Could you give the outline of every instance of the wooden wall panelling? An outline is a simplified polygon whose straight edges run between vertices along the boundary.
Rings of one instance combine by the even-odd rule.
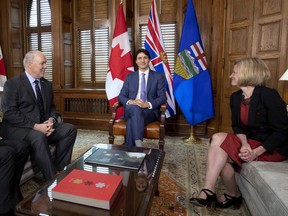
[[[208,121],[207,131],[208,137],[219,130],[219,121],[221,120],[220,109],[221,88],[223,84],[219,77],[223,77],[223,61],[224,29],[224,25],[225,19],[224,21],[225,1],[223,0],[214,0],[211,6],[213,8],[211,11],[211,41],[211,45],[210,64],[209,68],[214,96],[215,117]]]
[[[73,1],[71,0],[64,0],[63,3],[62,11],[63,23],[63,28],[62,33],[63,31],[63,48],[64,68],[64,78],[65,88],[70,88],[74,87],[74,80],[73,59],[73,42],[72,44],[73,36]]]
[[[157,3],[159,14],[158,12],[159,19],[163,25],[166,22],[171,21],[169,22],[173,21],[176,22],[177,18],[177,13],[175,13],[175,9],[177,9],[177,0],[162,0],[160,1],[158,0],[158,5]],[[150,12],[150,7],[149,10]],[[150,5],[151,7],[151,4]]]
[[[91,25],[93,21],[91,14],[92,13],[93,5],[91,0],[74,0],[75,4],[74,10],[75,12],[75,18],[78,25],[79,26],[87,26],[87,27],[91,26]]]
[[[60,0],[62,1],[55,0],[51,0],[51,13],[53,14],[51,18],[52,36],[53,46],[52,44],[53,49],[52,53],[53,57],[53,85],[54,89],[69,88],[74,87],[74,81],[73,58],[73,48],[72,44],[73,34],[73,21],[72,17],[73,1],[71,0]]]
[[[22,61],[23,57],[23,46],[24,48],[23,39],[23,27],[22,14],[23,0],[1,0],[1,23],[2,27],[1,38],[1,43],[2,51],[4,58],[7,76],[7,79],[17,75],[23,71]]]
[[[11,38],[12,55],[13,69],[9,73],[13,75],[11,76],[15,76],[17,75],[23,71],[23,66],[22,62],[23,56],[22,57],[23,49],[23,41],[22,36],[23,32],[22,23],[22,5],[23,5],[22,1],[12,1],[10,11],[11,9],[11,20],[10,25],[11,27],[10,32],[12,37]]]
[[[88,90],[84,91],[80,89],[65,89],[60,90],[55,90],[55,101],[58,105],[56,107],[58,111],[62,113],[65,121],[76,125],[78,128],[89,129],[108,130],[108,123],[111,116],[111,112],[106,95],[105,91],[101,90]]]
[[[257,8],[254,14],[254,31],[253,44],[256,44],[253,46],[252,55],[257,56],[264,60],[267,64],[271,72],[271,79],[268,86],[278,89],[280,95],[284,96],[284,83],[279,81],[279,79],[287,67],[287,28],[288,2],[285,0],[255,0],[255,8]]]
[[[10,48],[8,40],[10,39],[8,30],[9,28],[9,7],[8,0],[3,0],[1,1],[0,2],[0,26],[1,30],[0,39],[0,44],[2,51],[6,72],[9,64],[9,61],[8,63]]]
[[[220,131],[231,131],[231,119],[230,108],[228,113],[226,104],[229,104],[229,97],[237,88],[231,86],[230,83],[229,76],[233,67],[234,61],[243,57],[256,56],[264,60],[267,64],[271,71],[272,78],[267,85],[277,89],[287,102],[287,98],[285,90],[287,91],[287,83],[283,83],[279,82],[279,79],[287,67],[287,24],[288,2],[284,0],[228,0],[226,13],[225,44],[225,64],[223,76],[221,78],[223,81],[223,87],[221,95],[221,103],[220,110],[222,121],[220,121]]]
[[[75,72],[80,70],[79,69],[79,61],[77,51],[79,47],[79,38],[78,31],[91,28],[93,21],[92,13],[93,7],[92,0],[73,0],[73,24],[74,22],[73,29],[73,35],[76,35],[75,36],[73,40],[74,53],[73,51],[74,67],[74,72],[75,76],[74,78],[75,84],[74,88],[79,88],[79,80],[80,78],[79,73]]]
[[[237,88],[231,86],[229,77],[232,71],[234,65],[234,61],[247,56],[251,56],[253,32],[254,0],[227,0],[225,24],[225,28],[224,49],[224,62],[223,75],[218,79],[221,84],[219,87],[221,92],[220,101],[220,106],[219,131],[231,131],[231,123],[230,100],[230,96]]]
[[[149,0],[141,0],[137,1],[134,1],[134,9],[133,7],[134,13],[134,18],[133,16],[134,22],[134,28],[135,28],[133,37],[134,39],[134,48],[133,52],[139,49],[140,39],[139,34],[140,36],[140,25],[146,24],[147,23],[149,11],[151,4],[152,1],[151,0],[149,4]],[[134,62],[134,58],[133,56],[133,60]],[[135,65],[135,62],[134,63]]]
[[[65,80],[64,75],[64,71],[63,50],[63,31],[62,33],[63,27],[62,6],[63,0],[52,0],[50,1],[51,9],[51,22],[52,42],[53,42],[52,46],[52,50],[53,76],[53,88],[56,89],[60,89],[64,87],[65,85],[64,80]]]

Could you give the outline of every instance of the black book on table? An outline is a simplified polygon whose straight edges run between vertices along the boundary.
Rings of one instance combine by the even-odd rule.
[[[85,159],[84,162],[88,164],[93,165],[105,166],[124,169],[128,169],[136,171],[138,171],[142,165],[143,162],[145,158],[146,154],[142,152],[131,152],[122,150],[112,149],[106,149],[98,148],[98,149]]]

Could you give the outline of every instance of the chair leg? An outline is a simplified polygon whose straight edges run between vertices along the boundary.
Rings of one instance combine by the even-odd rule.
[[[155,196],[160,196],[160,192],[158,186],[158,184],[155,192]]]
[[[114,144],[114,139],[116,138],[113,136],[109,136],[109,144]]]
[[[159,148],[160,150],[164,150],[164,146],[165,142],[164,140],[159,140],[159,144],[158,142]]]

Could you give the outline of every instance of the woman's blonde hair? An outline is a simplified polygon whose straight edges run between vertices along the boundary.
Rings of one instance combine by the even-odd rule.
[[[271,75],[270,71],[268,67],[264,61],[258,58],[244,58],[235,62],[234,68],[238,73],[238,86],[265,86],[268,80],[270,79]]]

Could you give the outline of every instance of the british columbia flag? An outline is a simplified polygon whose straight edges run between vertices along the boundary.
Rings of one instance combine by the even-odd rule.
[[[174,95],[173,94],[173,90],[172,79],[169,65],[168,60],[163,41],[159,22],[156,5],[155,0],[152,0],[152,3],[149,16],[147,32],[144,44],[144,48],[150,53],[151,58],[150,67],[154,70],[165,75],[166,81],[165,88],[166,86],[167,109],[165,114],[166,118],[176,114],[175,103]]]

